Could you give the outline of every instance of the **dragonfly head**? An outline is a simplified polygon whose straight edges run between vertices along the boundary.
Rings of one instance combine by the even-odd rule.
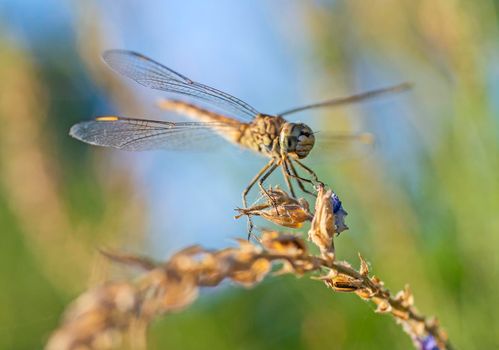
[[[307,156],[313,147],[315,142],[315,137],[310,127],[302,123],[285,123],[281,129],[279,139],[280,150],[283,155],[285,154],[295,159],[301,159],[307,157]]]

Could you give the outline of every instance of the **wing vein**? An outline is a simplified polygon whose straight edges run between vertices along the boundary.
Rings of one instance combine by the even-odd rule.
[[[254,108],[245,102],[227,93],[203,84],[195,82],[165,66],[153,60],[133,51],[117,50],[112,50],[104,52],[103,57],[106,62],[112,69],[146,87],[159,90],[180,94],[201,100],[215,105],[230,112],[235,113],[235,116],[248,120],[256,116],[259,112]]]

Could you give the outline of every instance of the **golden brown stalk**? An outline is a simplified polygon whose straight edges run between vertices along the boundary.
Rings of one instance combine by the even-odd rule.
[[[83,294],[69,307],[60,327],[53,333],[47,345],[46,350],[85,349],[107,349],[124,345],[124,335],[134,332],[134,343],[146,343],[137,338],[137,329],[143,330],[156,318],[166,313],[183,309],[197,298],[199,287],[218,285],[222,280],[227,279],[247,287],[254,286],[270,273],[272,266],[277,264],[282,266],[278,273],[285,272],[300,276],[305,273],[316,272],[314,278],[322,280],[335,291],[352,292],[377,305],[376,312],[390,313],[411,337],[418,348],[424,340],[430,337],[435,340],[439,349],[451,349],[445,333],[435,321],[418,313],[414,306],[414,298],[407,287],[393,297],[377,277],[369,276],[368,264],[360,256],[361,266],[359,271],[352,268],[348,263],[311,255],[307,249],[304,241],[295,236],[270,231],[262,233],[261,246],[239,239],[237,247],[212,251],[196,246],[185,249],[174,255],[169,261],[152,266],[149,259],[116,254],[105,253],[116,261],[121,261],[125,264],[146,268],[146,272],[136,282],[117,282],[105,284]]]

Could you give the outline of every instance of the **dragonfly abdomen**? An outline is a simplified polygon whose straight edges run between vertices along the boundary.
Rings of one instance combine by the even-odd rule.
[[[218,113],[213,112],[190,103],[178,100],[162,99],[158,102],[160,108],[178,113],[201,122],[214,123],[213,128],[216,131],[224,138],[233,143],[237,143],[247,125],[232,118]]]

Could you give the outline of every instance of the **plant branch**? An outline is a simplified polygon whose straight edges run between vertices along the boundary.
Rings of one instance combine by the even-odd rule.
[[[452,349],[446,335],[435,321],[418,313],[413,304],[413,297],[408,288],[392,296],[377,277],[369,276],[368,265],[359,254],[361,268],[357,271],[346,262],[329,257],[315,256],[310,254],[304,241],[296,236],[269,231],[262,233],[260,245],[238,239],[238,246],[219,250],[207,250],[197,246],[190,247],[175,254],[168,262],[154,263],[147,258],[105,252],[105,255],[115,261],[145,270],[136,281],[110,282],[85,293],[70,306],[60,327],[52,335],[47,346],[48,350],[76,349],[84,346],[91,349],[108,349],[128,343],[133,348],[144,348],[146,329],[151,322],[165,313],[181,310],[191,304],[198,296],[199,287],[216,286],[226,279],[247,287],[255,286],[266,276],[288,273],[300,276],[306,273],[313,273],[312,278],[320,280],[335,291],[355,293],[363,299],[373,301],[377,306],[376,312],[390,313],[411,337],[416,347],[422,349],[427,338],[434,340],[438,349]]]

